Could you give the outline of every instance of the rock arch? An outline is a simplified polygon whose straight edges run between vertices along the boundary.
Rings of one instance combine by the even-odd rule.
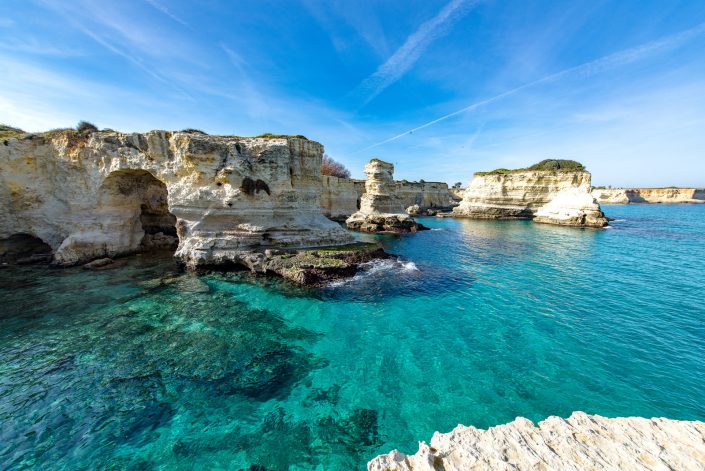
[[[176,218],[168,209],[168,192],[165,183],[146,170],[128,169],[111,172],[105,179],[99,189],[97,211],[102,217],[104,230],[112,233],[116,253],[125,253],[156,249],[168,249],[175,250],[177,243]]]
[[[0,263],[34,263],[49,262],[52,254],[52,248],[40,238],[28,233],[15,233],[8,237],[0,239]]]

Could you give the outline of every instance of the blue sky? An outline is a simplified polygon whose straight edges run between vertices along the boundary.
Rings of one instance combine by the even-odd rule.
[[[396,178],[467,182],[475,171],[528,165],[545,158],[577,159],[588,166],[595,185],[658,186],[705,186],[705,0],[613,1],[464,0],[303,1],[35,0],[3,0],[4,16],[0,17],[0,121],[33,131],[72,126],[80,119],[123,131],[196,128],[215,134],[257,135],[264,132],[303,134],[324,144],[328,154],[347,165],[358,178],[366,161],[375,156],[396,164]]]

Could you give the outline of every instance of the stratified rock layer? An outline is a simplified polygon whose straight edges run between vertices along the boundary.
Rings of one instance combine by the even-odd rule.
[[[365,181],[331,176],[322,176],[321,207],[323,212],[328,218],[338,221],[343,221],[359,210],[361,204],[361,200],[366,191],[365,186]],[[394,181],[394,196],[400,200],[400,205],[406,208],[413,206],[419,206],[419,215],[429,211],[448,210],[457,205],[457,201],[452,196],[446,183],[438,182],[411,182],[403,181]]]
[[[7,139],[0,148],[0,240],[23,234],[39,238],[52,248],[54,264],[69,265],[140,251],[148,233],[148,244],[162,243],[169,235],[178,236],[177,257],[189,266],[222,264],[241,260],[242,253],[269,247],[313,247],[348,244],[353,238],[338,225],[323,216],[320,207],[322,144],[300,138],[242,138],[213,136],[197,133],[155,131],[144,133],[93,132],[86,135],[68,130]]]
[[[357,211],[361,195],[359,195],[354,180],[347,178],[341,178],[333,176],[322,176],[322,187],[320,203],[322,209],[325,216],[336,221],[344,221],[350,216]]]
[[[705,203],[705,189],[689,188],[596,188],[592,190],[592,194],[599,203],[604,204],[650,203]]]
[[[590,194],[591,182],[590,173],[583,171],[523,171],[503,173],[476,174],[463,194],[463,200],[453,211],[453,216],[483,219],[533,219],[537,222],[566,225],[594,227],[602,227],[608,224],[598,204]]]
[[[453,201],[447,184],[442,182],[419,182],[395,181],[395,188],[396,195],[400,198],[403,207],[418,206],[421,213],[429,209],[436,210],[447,210],[457,204]]]
[[[697,421],[681,421],[658,418],[606,418],[575,411],[568,419],[550,417],[536,426],[527,419],[518,418],[513,422],[484,430],[460,425],[450,433],[434,433],[429,446],[421,441],[417,454],[408,456],[395,450],[388,454],[379,456],[368,463],[368,471],[510,471],[560,470],[565,471],[602,470],[677,470],[684,471],[705,469],[705,423]]]
[[[365,191],[361,198],[360,210],[346,220],[347,228],[363,232],[390,232],[394,233],[415,232],[423,227],[415,222],[405,211],[404,202],[396,192],[396,185],[393,179],[394,166],[390,163],[384,162],[378,159],[373,159],[365,167],[366,180]]]

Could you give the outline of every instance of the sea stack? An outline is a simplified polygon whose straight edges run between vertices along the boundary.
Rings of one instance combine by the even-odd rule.
[[[394,165],[378,159],[372,159],[365,167],[364,171],[367,177],[365,185],[365,193],[361,196],[360,210],[346,220],[347,228],[363,232],[375,232],[398,233],[414,232],[425,228],[406,213],[403,201],[396,192],[396,185],[393,179]]]
[[[607,225],[607,220],[601,210],[599,205],[591,193],[591,175],[580,163],[567,160],[545,160],[526,169],[498,169],[493,171],[476,173],[464,193],[462,202],[453,211],[453,216],[482,219],[531,219],[536,222],[569,226],[601,228]]]

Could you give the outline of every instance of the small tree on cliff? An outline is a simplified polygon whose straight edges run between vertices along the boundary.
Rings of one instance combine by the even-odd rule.
[[[324,154],[322,162],[321,170],[321,174],[324,175],[333,176],[341,178],[350,178],[350,171],[342,164],[336,161],[332,158],[326,154]]]
[[[88,134],[92,132],[97,132],[98,130],[97,126],[89,122],[85,121],[81,121],[80,120],[76,128],[76,130],[81,134]]]

